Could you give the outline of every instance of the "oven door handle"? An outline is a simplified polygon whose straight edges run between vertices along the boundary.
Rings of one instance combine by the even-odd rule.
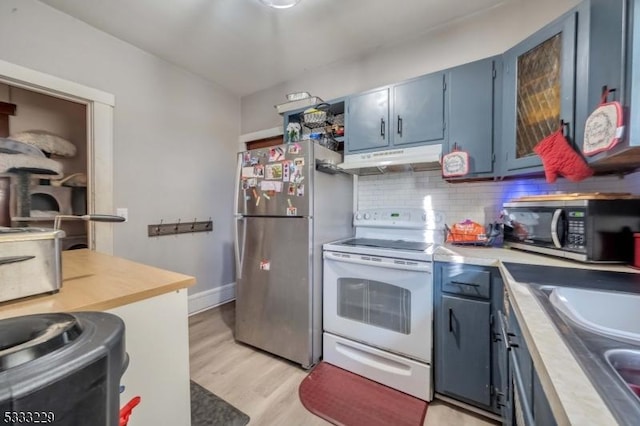
[[[369,259],[364,259],[358,255],[337,253],[335,252],[324,252],[323,255],[324,259],[339,262],[370,266],[403,270],[410,271],[431,272],[431,264],[423,262],[421,263],[415,262],[415,264],[408,264],[404,261],[388,259],[382,260],[380,258],[373,256],[367,256]]]

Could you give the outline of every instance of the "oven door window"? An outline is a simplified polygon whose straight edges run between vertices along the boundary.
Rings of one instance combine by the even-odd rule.
[[[381,328],[408,335],[411,333],[411,292],[403,288],[379,281],[354,278],[338,278],[337,305],[338,316]]]

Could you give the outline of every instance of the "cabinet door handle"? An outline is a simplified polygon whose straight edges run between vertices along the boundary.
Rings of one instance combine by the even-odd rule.
[[[0,265],[15,263],[16,263],[32,259],[36,258],[34,257],[36,256],[26,255],[24,256],[16,256],[0,257]]]
[[[535,422],[533,416],[533,412],[529,401],[527,398],[522,372],[515,352],[510,352],[510,367],[513,377],[514,388],[514,393],[517,393],[520,404],[524,426],[535,426]]]
[[[567,135],[566,134],[566,131],[570,130],[570,123],[562,119],[560,121],[560,127],[562,131],[563,136]]]
[[[380,129],[380,133],[382,138],[385,139],[385,122],[383,118],[381,118]]]
[[[403,121],[399,114],[398,116],[397,121],[397,132],[401,137],[402,135],[403,130],[402,129]]]
[[[475,287],[479,287],[480,285],[476,283],[468,283],[456,281],[451,281],[452,284],[468,286]]]
[[[452,322],[453,312],[452,308],[449,308],[448,311],[448,315],[449,331],[450,333],[453,332],[453,326]]]

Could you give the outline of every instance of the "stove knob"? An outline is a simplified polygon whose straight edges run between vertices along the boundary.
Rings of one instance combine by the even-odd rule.
[[[365,213],[364,215],[364,219],[367,220],[368,220],[372,217],[371,216],[369,213]]]
[[[362,219],[362,215],[359,213],[357,213],[356,216],[356,220],[360,220]]]

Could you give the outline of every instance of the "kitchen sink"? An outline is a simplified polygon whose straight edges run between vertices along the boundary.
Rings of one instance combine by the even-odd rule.
[[[556,287],[549,293],[549,298],[554,308],[565,315],[572,321],[592,332],[611,338],[635,344],[640,344],[640,295],[618,292],[594,290],[566,287]]]
[[[620,377],[640,400],[640,351],[636,350],[616,349],[606,352],[605,357],[610,366],[617,372]]]
[[[526,284],[548,316],[581,367],[611,411],[618,424],[628,426],[637,426],[640,418],[640,335],[640,274],[634,274],[571,268],[561,268],[514,264],[507,264],[507,268],[517,281]]]

